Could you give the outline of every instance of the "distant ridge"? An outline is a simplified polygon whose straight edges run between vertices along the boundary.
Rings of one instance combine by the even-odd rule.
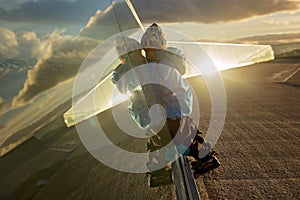
[[[300,49],[298,49],[288,52],[282,53],[278,55],[276,55],[276,58],[292,58],[299,57],[300,59]]]
[[[272,45],[273,50],[276,58],[295,58],[300,57],[300,43],[289,43],[285,44],[280,44]]]

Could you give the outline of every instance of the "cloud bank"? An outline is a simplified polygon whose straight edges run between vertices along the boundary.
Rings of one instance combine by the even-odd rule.
[[[27,2],[32,0],[0,0],[0,6],[1,8],[12,9],[18,5],[23,4],[26,2]]]
[[[41,43],[41,41],[34,32],[22,32],[16,33],[10,30],[6,29],[0,28],[0,58],[11,59],[22,59],[35,58],[36,56],[36,49]]]
[[[230,41],[230,42],[237,43],[241,43],[260,44],[268,44],[272,45],[279,44],[296,43],[300,42],[300,37],[299,39],[300,32],[296,32],[298,33],[286,33],[274,34],[258,35],[249,37],[241,38]]]
[[[225,22],[246,19],[252,17],[265,15],[281,11],[290,11],[299,9],[300,1],[276,0],[225,0],[183,0],[131,0],[141,19],[144,23],[161,22],[159,23],[168,22],[170,23],[175,22],[193,22],[208,23]],[[125,2],[118,2],[104,11],[98,10],[95,16],[91,17],[86,27],[81,32],[81,34],[87,36],[95,38],[100,38],[107,35],[109,31],[114,32],[118,30],[115,17],[116,15],[122,30],[126,30],[138,26],[135,24],[129,24],[129,22],[135,21]]]
[[[125,2],[118,2],[110,6],[105,10],[104,11],[98,10],[94,16],[90,18],[85,28],[81,30],[81,35],[97,39],[99,39],[103,40],[114,34],[131,29],[136,28],[138,28],[138,25],[133,16],[130,10]]]
[[[0,57],[11,59],[9,58],[13,58],[19,55],[18,44],[17,38],[14,32],[11,31],[7,29],[0,28]]]
[[[87,24],[85,28],[81,31],[81,35],[101,39],[105,39],[112,34],[119,32],[119,28],[124,30],[136,28],[137,25],[129,9],[124,0],[117,0],[111,7],[109,0],[102,1],[96,0],[74,0],[70,1],[62,0],[31,0],[17,6],[9,10],[0,7],[0,19],[5,21],[14,22],[25,22],[45,25],[66,26],[73,24]],[[291,11],[299,9],[300,1],[280,0],[222,0],[131,0],[141,19],[145,23],[157,22],[161,23],[166,22],[170,23],[179,22],[195,22],[206,23],[225,22],[246,19],[252,17],[266,15],[281,11]],[[1,0],[6,4],[11,0]],[[18,0],[14,0],[15,4],[21,2]],[[120,27],[116,23],[117,17]]]
[[[299,1],[281,0],[225,0],[152,0],[131,0],[141,18],[145,22],[196,22],[211,23],[223,21],[228,21],[244,19],[250,17],[264,15],[280,11],[291,10],[295,10],[299,8]],[[36,0],[34,1],[28,1],[10,10],[0,9],[0,19],[8,21],[44,23],[62,24],[79,23],[86,22],[98,9],[102,10],[110,5],[110,1],[88,0],[63,1],[61,0]],[[123,1],[118,0],[114,7],[122,7],[124,13],[120,12],[121,19],[128,17],[128,13],[124,7],[127,5]],[[101,20],[108,19],[112,20],[110,11],[106,12],[98,12],[97,19]],[[9,0],[4,0],[4,3],[9,4]],[[20,3],[20,1],[15,2]]]
[[[57,31],[56,31],[50,35],[48,39],[41,44],[39,49],[40,55],[39,59],[34,68],[28,71],[27,79],[22,90],[19,93],[13,100],[12,104],[14,107],[22,105],[27,102],[39,93],[48,89],[69,78],[74,76],[79,68],[81,63],[88,54],[98,43],[98,41],[89,38],[81,37],[77,37],[66,35],[62,35]]]
[[[38,38],[35,32],[20,32],[16,34],[18,42],[20,54],[18,56],[22,58],[34,58],[36,57],[38,53],[37,49],[41,44],[41,39]]]
[[[198,22],[207,23],[222,22],[245,19],[251,17],[264,15],[280,11],[293,10],[299,9],[300,1],[276,0],[225,0],[184,0],[186,1],[179,0],[153,0],[149,1],[145,0],[131,0],[141,15],[141,19],[147,22],[151,22],[156,20],[162,22]]]
[[[41,24],[67,25],[71,24],[86,23],[90,16],[91,16],[95,13],[97,9],[101,9],[105,8],[109,5],[109,1],[89,0],[64,1],[60,0],[41,0],[29,1],[21,3],[23,1],[8,2],[12,0],[4,0],[3,5],[4,8],[6,3],[6,7],[11,9],[0,8],[0,19],[7,21],[16,22],[27,22]],[[11,8],[14,4],[15,7]]]

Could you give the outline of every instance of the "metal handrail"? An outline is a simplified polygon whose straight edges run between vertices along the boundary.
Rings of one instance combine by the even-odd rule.
[[[189,162],[186,156],[182,156],[172,164],[173,173],[173,177],[175,186],[176,198],[178,200],[200,200],[199,192],[198,192],[196,184],[190,167]]]

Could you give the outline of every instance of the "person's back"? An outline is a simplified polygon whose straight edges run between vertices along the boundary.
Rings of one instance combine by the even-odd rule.
[[[185,64],[184,66],[185,61],[183,55],[176,55],[176,58],[173,53],[168,49],[156,53],[156,59],[154,62],[163,66],[157,67],[162,70],[157,73],[162,83],[167,86],[174,90],[171,91],[163,86],[162,90],[157,92],[160,96],[162,100],[163,106],[165,107],[167,114],[167,118],[174,119],[180,119],[190,115],[192,110],[192,105],[193,95],[188,83],[183,79],[182,75],[185,71]],[[180,51],[177,49],[178,53]]]
[[[200,161],[197,163],[196,170],[200,173],[204,173],[208,170],[218,167],[220,164],[216,157],[214,152],[211,149],[209,144],[205,142],[202,134],[198,129],[198,125],[190,116],[192,109],[192,102],[193,96],[189,84],[184,80],[182,76],[185,72],[184,61],[183,56],[178,53],[176,58],[174,57],[174,52],[171,52],[166,46],[166,40],[164,34],[159,26],[154,23],[147,29],[142,38],[141,44],[146,53],[147,61],[158,65],[156,75],[161,79],[162,85],[171,87],[173,92],[169,92],[165,87],[156,86],[156,94],[159,98],[167,113],[167,118],[166,125],[168,128],[168,133],[161,133],[161,135],[166,134],[170,134],[177,149],[178,153],[191,156]],[[203,159],[199,157],[200,148],[205,149],[206,146],[209,152]],[[178,52],[181,52],[177,49],[172,49]],[[165,142],[160,142],[161,144],[165,144]],[[155,148],[162,148],[158,146]]]
[[[180,119],[191,114],[192,107],[192,103],[193,95],[188,84],[182,77],[186,70],[185,60],[185,56],[179,49],[172,47],[166,47],[166,41],[164,37],[164,34],[161,29],[157,24],[152,24],[147,30],[143,36],[141,40],[141,44],[146,53],[146,57],[149,64],[154,63],[148,67],[149,72],[148,75],[153,76],[153,80],[157,80],[158,84],[153,86],[155,89],[155,93],[158,99],[160,99],[160,103],[165,109],[167,113],[167,118],[174,119]],[[172,91],[170,90],[172,87]]]
[[[165,64],[171,67],[176,69],[181,75],[184,75],[186,71],[186,66],[187,62],[186,61],[186,57],[184,53],[179,49],[175,47],[167,47],[166,50],[162,50],[155,53],[155,59],[154,57],[153,61],[163,64]]]

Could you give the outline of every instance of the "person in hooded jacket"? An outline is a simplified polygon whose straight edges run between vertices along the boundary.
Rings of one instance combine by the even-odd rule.
[[[147,138],[147,152],[156,152],[150,155],[148,165],[150,170],[154,165],[161,165],[158,161],[165,157],[164,161],[168,160],[167,152],[161,155],[159,150],[171,141],[175,144],[178,152],[182,154],[192,156],[198,160],[195,169],[200,174],[210,169],[199,166],[206,166],[202,163],[218,163],[213,166],[220,165],[213,153],[201,160],[198,156],[199,151],[199,147],[203,147],[205,143],[201,132],[198,131],[196,123],[189,117],[191,112],[192,98],[192,93],[187,83],[183,80],[181,75],[185,73],[185,62],[184,54],[178,49],[171,47],[164,49],[165,45],[153,48],[145,48],[145,33],[142,39],[147,56],[146,60],[141,51],[142,47],[136,40],[126,37],[116,37],[116,48],[121,64],[114,70],[112,80],[116,85],[120,92],[124,93],[131,92],[131,97],[129,103],[129,110],[132,118],[141,128],[149,130],[149,125],[151,121],[149,114],[149,109],[156,104],[160,104],[165,108],[167,117],[166,126],[157,134]],[[170,84],[175,85],[176,90],[172,91],[165,87],[159,84],[149,84],[141,86],[139,80],[141,77],[123,77],[127,72],[136,67],[149,63],[147,70],[146,77],[153,76],[153,80],[157,80]],[[148,181],[149,186],[153,187],[172,183],[171,165],[158,170],[153,170],[147,173]],[[168,70],[159,72],[150,64],[158,63],[172,67]],[[179,139],[172,141],[178,133],[179,128],[181,131]],[[151,42],[155,45],[155,40]],[[180,106],[179,101],[183,102]],[[161,44],[165,44],[163,41]]]
[[[157,70],[153,70],[151,74],[154,76],[159,76],[163,84],[154,86],[155,88],[155,94],[161,105],[165,108],[167,116],[166,125],[168,129],[168,133],[164,133],[172,138],[178,152],[183,155],[192,156],[196,161],[192,163],[193,168],[197,174],[202,174],[218,167],[221,164],[216,156],[216,152],[211,149],[211,145],[204,140],[203,132],[199,131],[197,123],[190,117],[192,110],[193,94],[187,82],[181,77],[185,72],[185,56],[180,50],[172,47],[167,47],[165,35],[160,26],[154,23],[150,26],[149,26],[143,35],[141,40],[141,44],[146,53],[147,62],[159,65],[169,66],[168,70],[162,73]],[[162,138],[158,138],[159,142],[151,142],[150,140],[148,147],[152,150],[161,148],[161,146],[167,143]],[[176,90],[172,91],[161,85],[171,85]],[[203,157],[203,152],[207,152]]]

